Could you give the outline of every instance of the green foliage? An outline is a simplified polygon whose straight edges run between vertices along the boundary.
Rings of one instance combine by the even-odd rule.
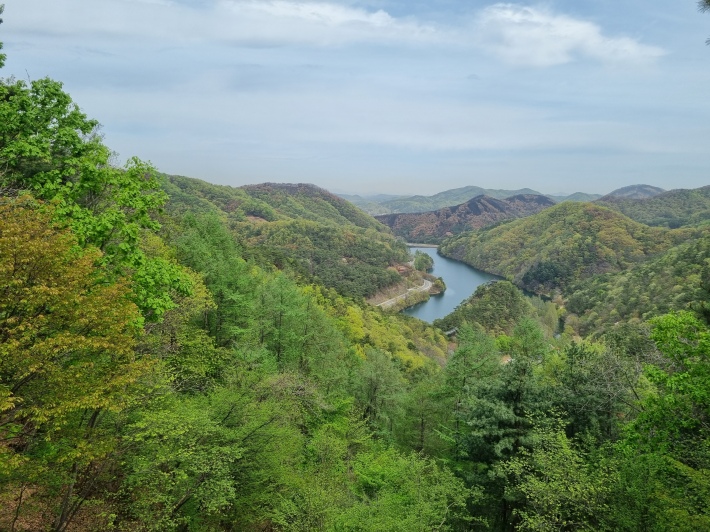
[[[434,529],[441,530],[452,530],[446,523],[456,519],[466,520],[465,507],[468,498],[471,494],[451,472],[437,465],[433,460],[419,457],[414,454],[407,456],[390,449],[385,451],[365,453],[357,457],[353,464],[354,489],[359,501],[339,517],[335,529],[350,531],[386,530],[394,532],[425,531]]]
[[[657,257],[618,273],[598,276],[573,284],[567,304],[567,310],[579,315],[581,332],[586,333],[603,328],[619,321],[643,320],[675,310],[683,310],[690,306],[701,309],[710,298],[705,280],[710,270],[710,236],[704,232],[689,241],[674,247]]]
[[[534,215],[493,228],[460,235],[447,240],[439,249],[442,254],[461,260],[473,266],[502,276],[529,290],[540,293],[547,293],[557,290],[566,290],[575,281],[603,273],[621,271],[652,256],[665,251],[691,234],[687,231],[670,231],[644,226],[608,209],[591,204],[566,202]]]
[[[432,269],[434,265],[434,261],[432,257],[428,254],[424,252],[417,250],[414,255],[414,269],[424,272],[428,271]]]
[[[524,316],[532,315],[533,308],[530,302],[521,291],[508,281],[496,281],[480,285],[472,296],[463,302],[451,313],[444,318],[435,320],[434,325],[443,330],[447,331],[459,327],[465,323],[476,323],[491,333],[511,332],[517,322]]]
[[[673,228],[703,224],[710,220],[710,185],[696,189],[682,189],[672,190],[646,199],[633,199],[610,197],[600,201],[598,203],[620,212],[638,222],[651,226],[659,226]]]
[[[615,489],[614,507],[610,515],[610,520],[615,529],[634,530],[642,527],[648,530],[701,530],[710,527],[710,508],[708,504],[710,492],[710,447],[708,443],[708,420],[710,416],[710,344],[710,331],[688,311],[663,316],[653,320],[652,338],[667,362],[663,365],[647,365],[647,375],[658,391],[643,400],[643,409],[629,427],[626,437],[617,447],[619,481]]]
[[[499,464],[498,473],[507,477],[506,497],[520,502],[520,507],[514,511],[518,522],[515,530],[542,531],[573,530],[600,530],[600,519],[606,512],[611,483],[610,472],[604,468],[595,468],[588,465],[586,457],[565,435],[563,423],[553,420],[551,424],[538,425],[533,433],[531,449],[522,449],[520,455]]]
[[[101,423],[104,418],[111,418],[138,403],[143,396],[143,382],[155,366],[152,360],[136,357],[133,348],[142,322],[137,307],[129,301],[129,290],[124,282],[109,284],[95,265],[101,258],[96,249],[80,251],[72,233],[51,228],[52,211],[42,213],[30,198],[0,202],[0,216],[4,221],[0,231],[0,284],[3,288],[0,300],[0,440],[0,497],[13,497],[29,488],[46,496],[47,513],[54,521],[54,530],[63,530],[93,491],[95,483],[107,466],[117,445],[117,434]],[[11,504],[16,516],[22,515],[22,495]]]
[[[135,299],[147,319],[159,320],[165,311],[172,307],[171,290],[184,294],[191,290],[187,278],[176,264],[147,256],[140,247],[141,232],[145,230],[157,230],[159,226],[151,214],[162,206],[166,198],[151,166],[135,158],[131,159],[122,170],[111,166],[111,152],[102,142],[97,121],[88,118],[62,89],[61,83],[46,78],[31,82],[29,86],[23,81],[5,80],[0,84],[0,166],[4,167],[0,179],[0,190],[9,195],[25,191],[54,205],[55,221],[71,227],[81,246],[95,246],[103,252],[102,260],[119,275],[134,273]]]
[[[176,212],[195,207],[218,214],[228,220],[235,235],[247,250],[246,255],[264,266],[274,265],[281,269],[291,270],[303,279],[334,288],[341,294],[352,297],[367,297],[401,280],[399,275],[388,267],[408,261],[407,245],[394,239],[381,225],[348,203],[316,187],[309,185],[283,185],[269,184],[235,188],[212,185],[196,180],[171,176],[167,188],[171,193],[170,211]]]

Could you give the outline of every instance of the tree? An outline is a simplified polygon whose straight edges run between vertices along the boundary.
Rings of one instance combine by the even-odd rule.
[[[0,67],[1,69],[4,65],[6,59],[6,55],[1,53],[0,54]],[[0,4],[0,16],[3,12],[4,10],[4,4]],[[2,50],[3,46],[3,42],[0,42],[0,50]],[[3,21],[0,17],[0,23],[1,25]]]
[[[700,12],[705,12],[710,11],[710,0],[699,0],[698,4]],[[709,39],[705,42],[710,45],[710,39]]]
[[[153,361],[136,357],[133,345],[143,323],[138,310],[131,300],[126,280],[111,284],[95,265],[102,257],[96,249],[80,250],[74,236],[67,230],[58,230],[51,227],[52,209],[42,210],[30,197],[16,199],[0,201],[0,339],[0,455],[0,493],[14,490],[18,493],[16,515],[21,514],[22,494],[28,487],[48,495],[54,517],[53,531],[63,531],[88,497],[94,494],[96,478],[105,470],[106,461],[116,446],[115,434],[102,430],[102,418],[113,416],[134,404],[142,394],[141,379],[153,369]],[[51,496],[50,487],[60,496]]]
[[[141,232],[160,228],[152,215],[165,203],[167,196],[161,190],[155,169],[149,164],[132,157],[122,170],[111,165],[112,152],[103,144],[97,121],[87,117],[63,90],[61,83],[47,78],[28,83],[11,79],[0,82],[0,194],[15,195],[23,191],[53,204],[54,220],[71,228],[81,246],[94,246],[103,252],[101,260],[119,276],[131,274],[136,284],[135,300],[147,318],[158,321],[171,305],[170,290],[185,294],[190,292],[189,278],[174,264],[147,256],[140,247]]]

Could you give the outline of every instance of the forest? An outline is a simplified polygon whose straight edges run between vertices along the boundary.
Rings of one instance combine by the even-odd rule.
[[[399,280],[395,266],[412,260],[405,246],[383,226],[347,202],[313,186],[268,184],[233,188],[164,173],[136,157],[118,168],[93,119],[87,117],[58,81],[4,78],[0,80],[0,455],[0,531],[410,531],[710,530],[710,333],[708,317],[710,249],[704,213],[682,213],[683,223],[641,223],[660,219],[656,208],[635,221],[614,210],[589,203],[563,203],[523,219],[452,237],[441,251],[509,279],[482,286],[451,315],[433,325],[366,304],[364,297]]]

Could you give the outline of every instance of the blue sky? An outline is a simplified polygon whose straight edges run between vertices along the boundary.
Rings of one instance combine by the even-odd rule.
[[[160,170],[233,186],[262,182],[309,182],[337,192],[427,194],[467,185],[511,189],[529,187],[545,193],[604,192],[640,182],[666,188],[692,188],[710,184],[710,106],[707,91],[710,86],[710,14],[699,14],[695,0],[588,0],[511,3],[447,0],[313,1],[265,0],[4,0],[6,7],[0,32],[8,57],[2,76],[58,79],[86,113],[102,122],[105,141],[123,159],[134,155],[153,162]]]

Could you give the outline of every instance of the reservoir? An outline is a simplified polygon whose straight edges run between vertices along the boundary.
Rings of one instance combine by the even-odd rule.
[[[497,276],[483,272],[461,262],[438,255],[436,248],[411,246],[409,250],[413,254],[417,251],[421,251],[430,255],[434,261],[434,267],[430,273],[437,277],[442,277],[447,287],[443,294],[433,296],[427,301],[406,309],[401,312],[430,323],[434,320],[445,316],[451,312],[463,301],[473,294],[478,286],[492,280],[502,279]]]

